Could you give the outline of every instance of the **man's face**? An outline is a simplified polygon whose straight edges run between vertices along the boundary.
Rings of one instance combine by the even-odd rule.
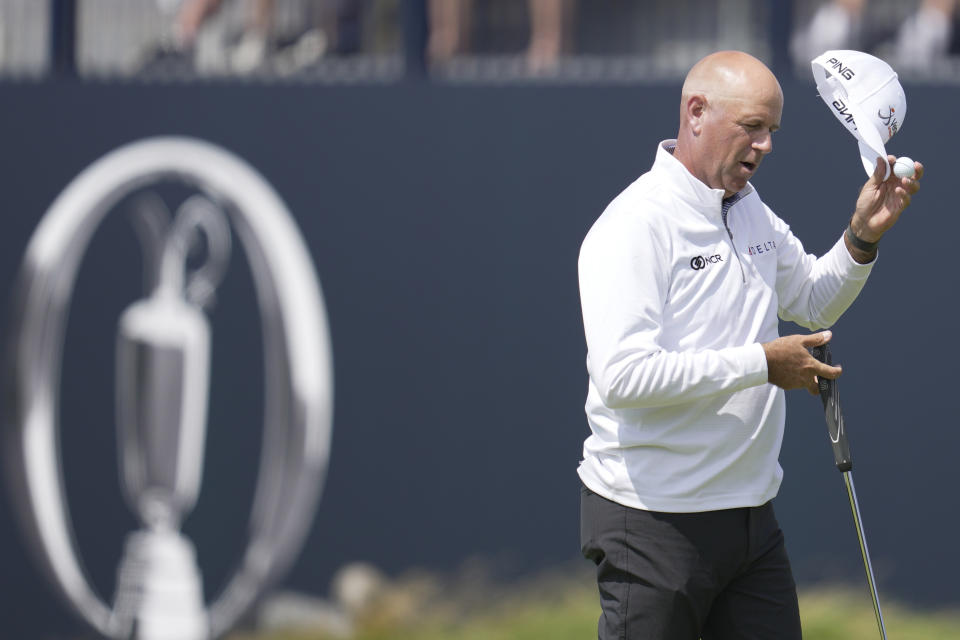
[[[774,91],[772,87],[766,91],[761,90],[750,96],[721,98],[708,103],[703,115],[700,145],[703,178],[710,188],[725,189],[725,198],[743,189],[754,174],[765,156],[773,150],[772,133],[779,128],[783,102],[778,86]]]

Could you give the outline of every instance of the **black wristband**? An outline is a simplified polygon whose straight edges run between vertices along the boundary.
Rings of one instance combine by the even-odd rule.
[[[852,228],[848,225],[845,231],[845,234],[850,243],[856,248],[865,252],[873,252],[877,247],[880,241],[874,242],[868,242],[860,238],[853,232]]]

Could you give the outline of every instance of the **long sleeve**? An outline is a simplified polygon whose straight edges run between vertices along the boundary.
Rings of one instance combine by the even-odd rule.
[[[579,273],[583,318],[588,351],[587,365],[591,380],[604,404],[611,409],[665,406],[763,384],[767,381],[767,368],[762,346],[756,343],[712,349],[669,351],[662,346],[663,317],[669,293],[671,260],[668,254],[669,238],[658,236],[655,229],[633,216],[611,214],[585,240],[580,254]]]
[[[828,252],[819,258],[805,253],[803,246],[784,223],[778,220],[781,235],[778,245],[779,255],[776,287],[779,299],[779,314],[782,319],[791,321],[813,330],[832,326],[852,303],[861,291],[876,261],[862,265],[855,262],[850,255],[841,237]]]

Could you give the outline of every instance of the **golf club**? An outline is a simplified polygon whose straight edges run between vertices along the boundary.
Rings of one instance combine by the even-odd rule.
[[[863,529],[852,473],[852,461],[839,398],[838,382],[820,377],[818,381],[819,393],[824,406],[827,425],[837,468],[842,473],[846,486],[871,594],[876,617],[881,636],[885,640],[887,638],[867,544]],[[829,365],[832,365],[832,355],[828,344],[812,348],[811,352],[815,358]]]

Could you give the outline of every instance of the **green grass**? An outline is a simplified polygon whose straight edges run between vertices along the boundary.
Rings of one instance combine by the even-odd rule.
[[[599,608],[596,590],[589,575],[569,573],[540,578],[519,586],[492,588],[488,585],[478,589],[483,594],[466,603],[461,595],[443,588],[432,591],[426,606],[413,606],[409,598],[393,602],[383,601],[381,607],[371,609],[359,622],[351,640],[581,640],[596,638],[596,626]],[[875,640],[879,635],[868,591],[855,590],[818,590],[801,594],[801,612],[805,640]],[[920,612],[883,600],[884,618],[890,639],[929,640],[960,637],[960,612]],[[315,632],[292,631],[268,635],[234,634],[228,640],[334,640],[334,637]]]
[[[805,640],[845,640],[874,639],[880,636],[868,589],[865,585],[862,592],[854,590],[823,590],[801,594],[801,613]],[[960,611],[923,612],[885,601],[881,593],[881,604],[888,638],[895,639],[926,640],[950,638],[960,638]]]

